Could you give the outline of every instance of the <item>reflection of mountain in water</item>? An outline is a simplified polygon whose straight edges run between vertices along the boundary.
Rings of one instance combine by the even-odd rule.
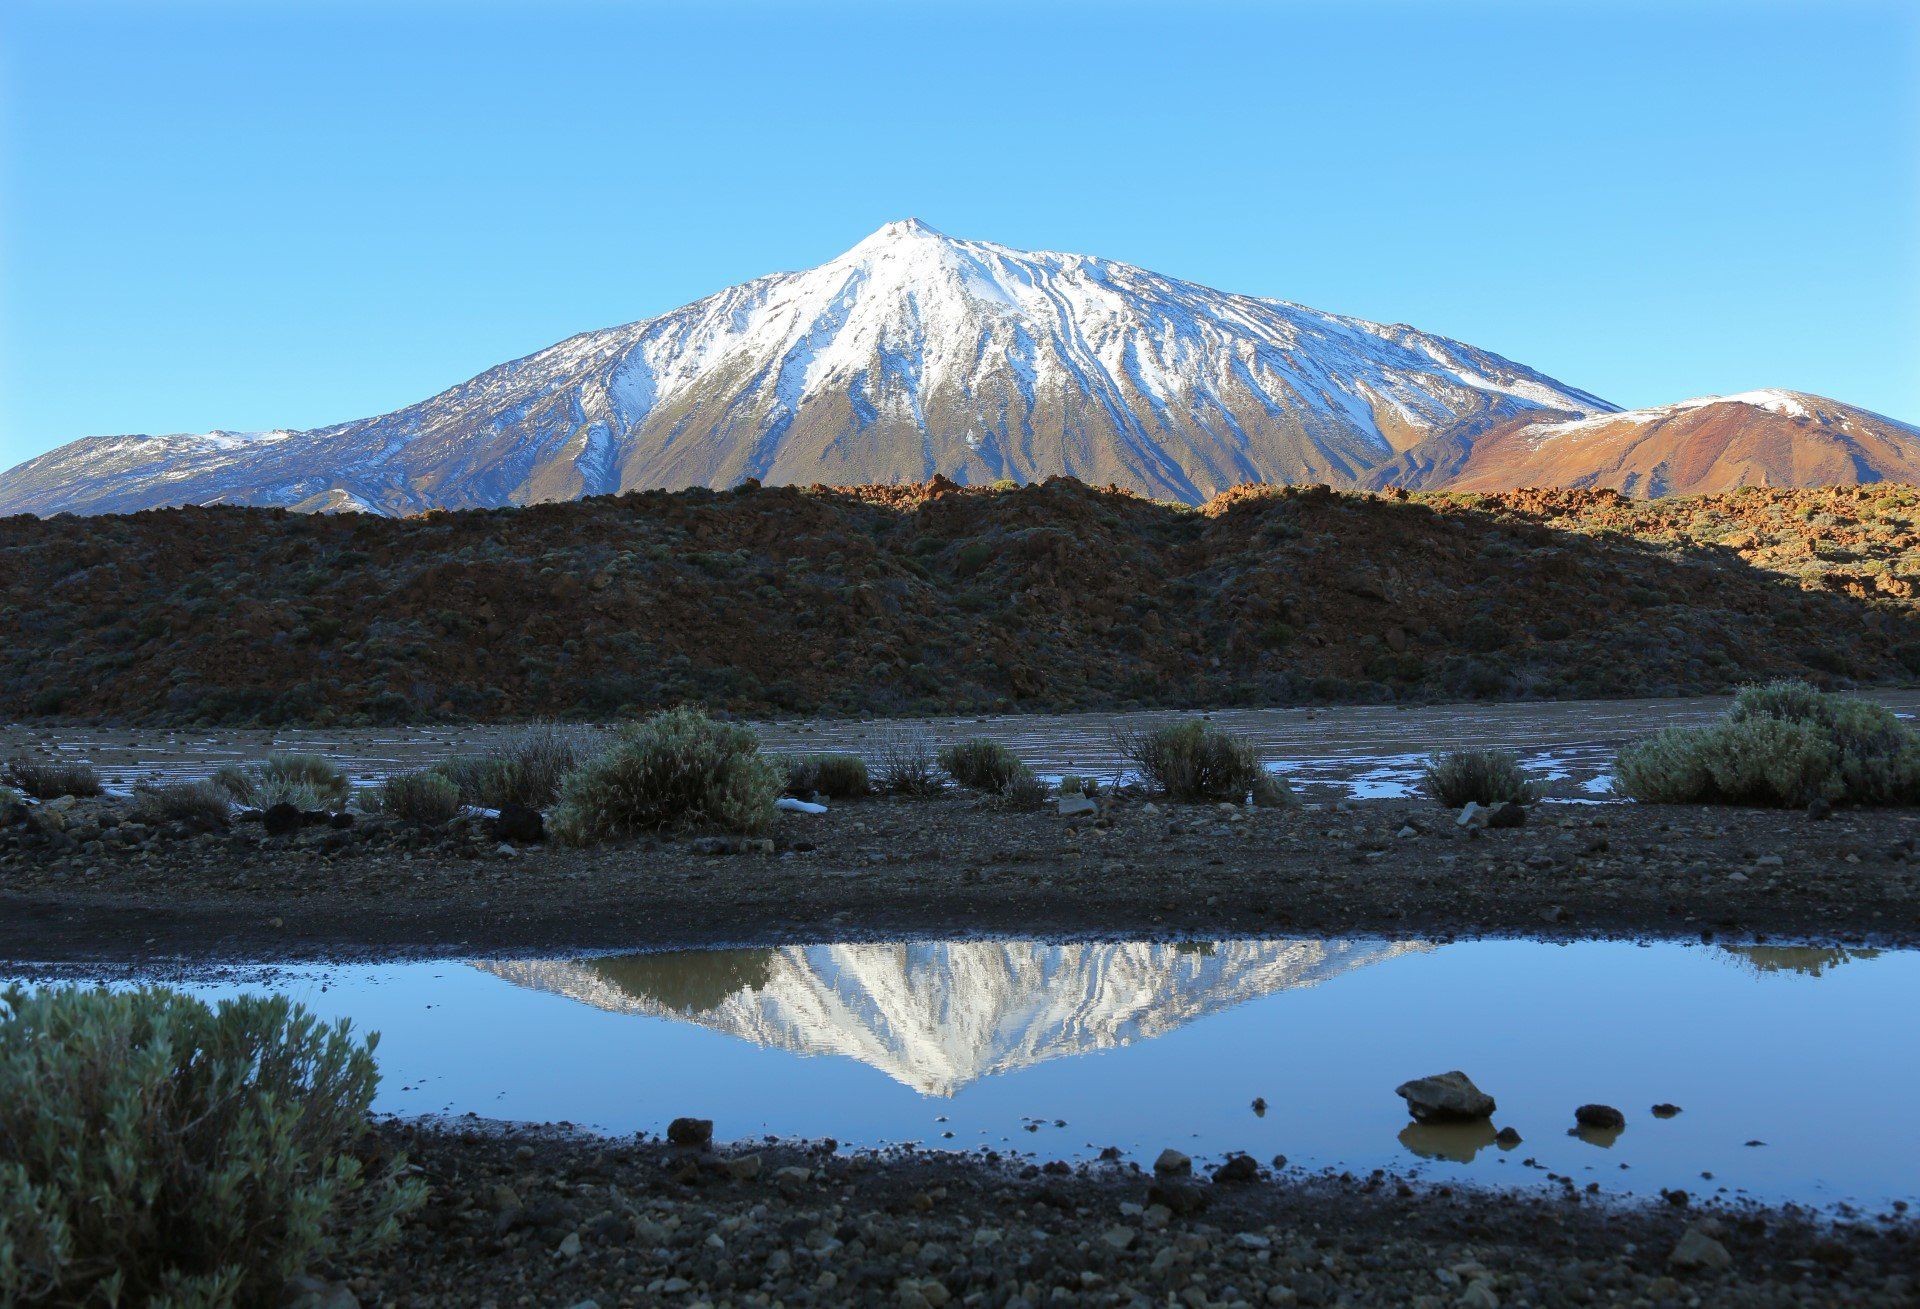
[[[1314,985],[1353,969],[1428,947],[1418,943],[1275,940],[1210,944],[981,942],[809,946],[761,950],[700,951],[571,961],[477,962],[474,966],[522,986],[550,991],[605,1009],[683,1019],[760,1044],[806,1055],[833,1054],[856,1058],[929,1095],[951,1095],[973,1080],[1055,1058],[1131,1044],[1274,991]]]

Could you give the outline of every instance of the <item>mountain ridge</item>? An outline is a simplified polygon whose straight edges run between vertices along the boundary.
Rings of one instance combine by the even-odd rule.
[[[0,475],[0,512],[118,512],[187,502],[366,508],[386,513],[571,499],[599,493],[759,482],[851,484],[923,481],[937,473],[965,485],[1066,475],[1194,504],[1242,482],[1355,482],[1370,468],[1440,431],[1477,429],[1536,410],[1590,417],[1616,406],[1500,356],[1446,337],[1211,288],[1089,255],[1029,251],[948,237],[913,219],[888,224],[840,256],[814,268],[753,279],[653,318],[573,336],[388,414],[296,433],[86,437]]]

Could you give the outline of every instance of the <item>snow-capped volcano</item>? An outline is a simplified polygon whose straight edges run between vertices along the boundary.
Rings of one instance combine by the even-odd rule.
[[[895,945],[845,944],[631,956],[571,961],[478,961],[473,966],[523,986],[550,991],[608,1010],[679,1019],[802,1055],[838,1055],[857,1059],[926,1094],[949,1096],[973,1080],[1061,1057],[1132,1044],[1275,991],[1316,985],[1354,969],[1429,948],[1420,943],[1245,940],[1202,946],[1156,943],[931,942]]]
[[[389,415],[292,434],[85,438],[0,475],[0,512],[109,512],[173,504],[225,502],[402,513],[434,507],[493,506],[654,487],[725,486],[742,481],[843,484],[924,480],[937,472],[964,484],[1064,474],[1191,502],[1248,481],[1357,483],[1368,471],[1438,433],[1470,434],[1520,415],[1586,418],[1615,407],[1507,359],[1445,338],[1197,285],[1103,259],[954,239],[912,219],[887,224],[840,257],[807,271],[760,277],[656,318],[574,337]]]

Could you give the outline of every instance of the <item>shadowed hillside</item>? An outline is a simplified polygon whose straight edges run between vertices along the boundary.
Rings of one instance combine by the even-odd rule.
[[[0,716],[81,715],[136,722],[362,722],[607,715],[695,699],[736,714],[931,712],[1326,701],[1649,695],[1710,690],[1783,673],[1824,681],[1906,681],[1920,664],[1918,492],[1907,486],[1764,491],[1642,504],[1605,492],[1517,492],[1490,496],[1333,493],[1321,488],[1238,487],[1195,511],[1061,480],[1015,489],[964,490],[938,480],[918,486],[662,492],[394,520],[218,507],[87,518],[0,518]]]

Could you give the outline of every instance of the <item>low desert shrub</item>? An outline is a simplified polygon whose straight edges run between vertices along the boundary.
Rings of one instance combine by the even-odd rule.
[[[1016,755],[1006,746],[987,738],[975,738],[944,747],[939,753],[938,761],[942,769],[960,785],[969,789],[998,794],[1029,771]]]
[[[1284,780],[1264,770],[1250,741],[1198,718],[1142,732],[1123,729],[1115,734],[1115,746],[1122,755],[1137,765],[1146,783],[1176,800],[1244,803],[1250,796],[1259,804],[1283,804],[1291,793]]]
[[[1033,811],[1042,808],[1053,795],[1053,788],[1023,766],[1018,774],[1004,783],[999,792],[1000,799],[1006,807],[1020,811]]]
[[[816,794],[829,799],[850,799],[868,794],[872,788],[868,767],[859,756],[847,753],[812,753],[786,757],[782,762],[786,770],[786,793],[803,799]]]
[[[925,796],[936,795],[945,789],[935,749],[925,736],[917,734],[900,734],[883,741],[878,752],[878,766],[875,773],[875,788],[882,793],[890,795]]]
[[[1530,804],[1536,797],[1534,788],[1524,775],[1518,755],[1509,750],[1493,748],[1446,752],[1431,759],[1424,770],[1422,785],[1427,794],[1441,805],[1458,808],[1472,802],[1484,805],[1506,802]]]
[[[28,795],[40,800],[51,800],[65,796],[88,797],[101,795],[103,789],[100,774],[89,764],[80,762],[15,759],[5,767],[6,780]]]
[[[1698,728],[1669,728],[1622,751],[1616,765],[1616,789],[1632,798],[1653,803],[1710,803],[1793,808],[1817,799],[1869,806],[1920,804],[1920,737],[1885,708],[1853,697],[1821,692],[1803,682],[1780,682],[1742,690],[1721,722]]]
[[[271,756],[257,767],[257,804],[262,808],[284,801],[296,803],[309,794],[318,799],[321,804],[312,807],[337,808],[345,804],[351,792],[351,785],[345,773],[331,761],[319,755],[302,753],[288,753]]]
[[[558,839],[575,845],[648,831],[703,826],[743,832],[763,832],[771,823],[785,783],[784,770],[758,751],[757,737],[747,728],[716,722],[696,708],[681,708],[657,714],[624,730],[608,750],[584,763],[565,779],[551,827]]]
[[[133,809],[136,818],[152,824],[184,822],[202,830],[211,831],[227,825],[233,801],[226,789],[212,781],[197,781],[141,789],[135,792]]]
[[[586,730],[561,723],[540,722],[529,725],[484,753],[455,756],[436,765],[433,770],[454,783],[463,803],[497,809],[513,804],[544,810],[558,799],[563,780],[594,752],[594,741]]]
[[[1100,787],[1099,779],[1093,776],[1065,775],[1060,780],[1058,789],[1061,794],[1077,794],[1092,798],[1098,795]]]
[[[362,803],[375,812],[390,815],[403,821],[433,826],[446,824],[461,811],[462,799],[460,791],[453,781],[431,769],[418,772],[392,775],[362,798]]]
[[[367,1113],[375,1091],[374,1038],[358,1044],[344,1022],[328,1027],[283,997],[242,997],[210,1007],[196,999],[160,988],[124,991],[11,988],[0,994],[0,1304],[206,1305],[277,1304],[287,1280],[316,1260],[353,1258],[394,1238],[400,1219],[425,1199],[422,1184],[405,1179],[403,1157],[372,1164]]]
[[[305,753],[284,753],[250,765],[226,764],[217,769],[210,780],[241,804],[263,809],[278,803],[289,803],[304,811],[343,808],[352,792],[346,773],[322,756]]]

